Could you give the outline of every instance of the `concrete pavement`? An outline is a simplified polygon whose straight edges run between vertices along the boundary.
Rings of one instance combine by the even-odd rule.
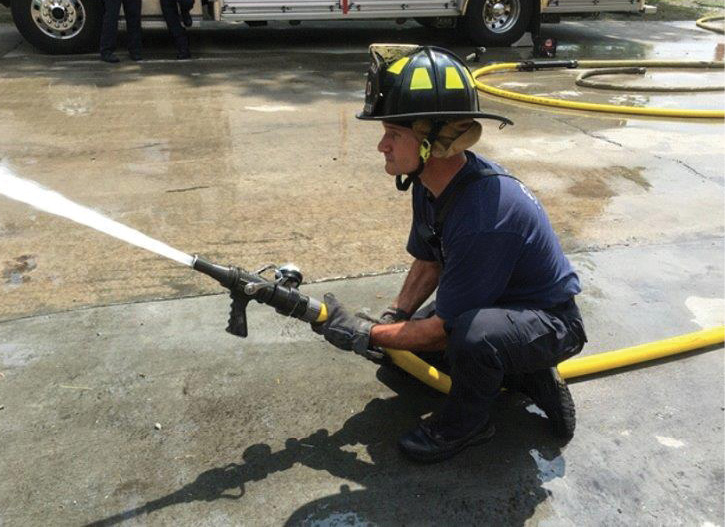
[[[0,198],[0,249],[3,280],[0,327],[0,525],[571,525],[723,525],[723,353],[720,347],[645,367],[571,383],[578,410],[578,432],[567,446],[552,439],[538,409],[520,396],[503,394],[494,412],[498,432],[493,441],[437,466],[417,466],[399,457],[394,439],[441,403],[442,397],[394,369],[381,367],[332,348],[300,322],[284,319],[264,306],[250,305],[250,337],[244,341],[224,333],[229,301],[209,278],[79,226]],[[264,263],[294,260],[315,283],[303,288],[316,297],[332,290],[352,308],[383,309],[403,280],[409,204],[381,173],[377,126],[357,121],[368,42],[432,39],[466,54],[467,46],[409,25],[383,29],[364,24],[319,30],[304,28],[194,33],[198,60],[176,64],[163,32],[151,32],[146,63],[109,67],[90,57],[49,57],[35,54],[2,25],[0,71],[0,156],[19,173],[180,249],[254,269]],[[632,118],[537,109],[481,96],[482,107],[510,116],[517,124],[500,132],[490,125],[475,150],[506,165],[539,195],[583,281],[584,291],[579,297],[589,336],[587,355],[723,324],[723,170],[721,122]],[[722,59],[723,38],[679,23],[579,22],[550,27],[561,43],[560,57]],[[722,94],[655,96],[602,94],[574,89],[570,73],[492,76],[492,81],[526,92],[634,104],[722,107]],[[492,50],[489,60],[518,60],[528,49]]]
[[[0,324],[5,377],[1,382],[3,456],[0,495],[3,525],[216,525],[443,525],[466,524],[532,525],[717,525],[722,517],[723,461],[722,348],[647,367],[572,383],[578,414],[577,434],[567,446],[553,439],[539,410],[521,397],[503,394],[494,411],[498,432],[492,443],[471,449],[446,464],[417,466],[399,456],[394,439],[442,402],[442,397],[392,368],[379,368],[355,355],[335,350],[299,322],[282,318],[263,306],[250,308],[250,337],[244,341],[224,333],[228,304],[226,296],[214,296],[94,308]],[[574,260],[587,287],[580,300],[590,340],[588,354],[713,326],[721,315],[711,296],[723,281],[721,239],[577,254]],[[402,274],[312,284],[304,289],[318,298],[329,289],[350,305],[381,310],[400,285]]]

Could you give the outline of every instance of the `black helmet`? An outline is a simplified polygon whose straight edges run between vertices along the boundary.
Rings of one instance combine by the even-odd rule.
[[[480,111],[477,91],[471,73],[463,61],[450,51],[435,46],[393,45],[372,44],[369,49],[372,59],[368,75],[364,109],[356,117],[365,120],[383,120],[392,122],[409,121],[424,118],[440,121],[464,118],[485,118],[498,120],[505,124],[513,124],[508,118]]]

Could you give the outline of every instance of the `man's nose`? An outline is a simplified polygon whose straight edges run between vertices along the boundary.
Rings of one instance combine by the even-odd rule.
[[[386,138],[382,138],[378,144],[377,148],[379,152],[384,153],[389,151],[390,149],[389,145],[385,139]]]

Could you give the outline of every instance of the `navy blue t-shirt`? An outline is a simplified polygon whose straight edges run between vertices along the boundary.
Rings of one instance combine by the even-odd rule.
[[[521,183],[513,177],[482,175],[473,179],[456,198],[443,221],[441,244],[444,261],[436,298],[436,314],[444,320],[450,320],[471,309],[510,304],[524,305],[533,308],[549,308],[566,301],[581,291],[578,278],[562,249],[545,211],[533,194]],[[424,238],[417,224],[421,222],[430,226],[434,225],[436,200],[440,204],[452,190],[456,181],[470,173],[493,169],[498,173],[508,174],[504,168],[466,150],[467,161],[438,199],[434,199],[418,180],[413,188],[413,221],[407,246],[408,252],[418,260],[436,261],[436,253]]]

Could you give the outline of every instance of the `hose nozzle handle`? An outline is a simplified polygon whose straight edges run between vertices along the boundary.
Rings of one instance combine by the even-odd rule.
[[[246,338],[248,334],[246,311],[250,299],[247,295],[238,293],[234,290],[230,290],[230,296],[232,300],[228,324],[226,331],[231,334],[239,337]]]

